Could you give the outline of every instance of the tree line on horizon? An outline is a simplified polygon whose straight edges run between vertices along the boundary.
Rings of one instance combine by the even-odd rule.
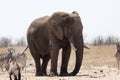
[[[3,38],[0,38],[0,48],[2,48],[10,46],[26,46],[27,44],[26,39],[23,37],[21,37],[17,39],[16,39],[14,42],[12,38],[5,37],[1,37]]]
[[[120,42],[120,38],[118,37],[112,36],[108,36],[104,37],[102,36],[98,36],[94,38],[94,40],[93,38],[91,42],[87,43],[87,44],[95,46],[108,45],[113,45],[119,42]],[[27,46],[27,42],[25,37],[21,37],[18,39],[16,39],[13,43],[13,39],[11,38],[6,37],[2,37],[1,39],[0,37],[0,48],[11,46]]]
[[[114,45],[119,42],[120,42],[120,38],[117,36],[109,35],[111,36],[102,37],[104,36],[98,36],[94,38],[90,44],[95,46],[108,45]]]

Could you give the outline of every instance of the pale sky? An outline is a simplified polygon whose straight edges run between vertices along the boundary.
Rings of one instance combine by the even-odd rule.
[[[110,35],[112,35],[120,37],[120,0],[1,0],[0,3],[0,38],[3,37],[7,37],[15,39],[18,38],[23,37],[21,36],[26,37],[26,33],[29,26],[32,21],[37,18],[43,16],[49,15],[49,16],[54,12],[60,11],[67,12],[71,13],[73,11],[77,11],[81,17],[82,22],[84,27],[83,32],[86,37],[85,38],[85,42],[92,40],[95,37],[99,35],[105,36]]]

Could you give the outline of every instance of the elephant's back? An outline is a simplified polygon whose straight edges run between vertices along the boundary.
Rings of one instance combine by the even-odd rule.
[[[42,25],[46,24],[47,20],[48,22],[49,16],[43,16],[45,17],[41,17],[34,20],[30,25],[27,32],[29,33],[33,33],[37,31],[35,30],[38,30],[39,27],[44,27]]]
[[[33,21],[28,29],[27,36],[27,38],[29,46],[31,46],[33,48],[34,47],[37,52],[40,52],[37,54],[40,54],[40,56],[44,56],[44,55],[48,54],[49,50],[48,51],[49,47],[49,43],[48,34],[48,29],[46,25],[47,22],[49,18],[49,16],[44,16],[46,17],[41,17],[36,19]]]
[[[49,18],[49,16],[43,16],[45,17],[41,17],[34,20],[31,25],[35,26],[38,25],[43,24],[47,22]]]

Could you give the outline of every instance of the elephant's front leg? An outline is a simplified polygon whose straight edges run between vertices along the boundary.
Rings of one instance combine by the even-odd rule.
[[[58,56],[59,50],[56,46],[52,46],[51,51],[51,64],[50,75],[48,76],[54,76],[58,75],[57,70],[57,66]]]
[[[66,43],[68,44],[63,48],[62,57],[62,62],[61,69],[60,76],[64,76],[68,74],[67,69],[70,56],[71,50],[71,48],[70,43]]]

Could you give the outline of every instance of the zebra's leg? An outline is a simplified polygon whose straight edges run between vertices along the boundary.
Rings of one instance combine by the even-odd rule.
[[[0,65],[2,72],[3,70],[3,66],[4,66],[2,61]]]
[[[12,74],[9,75],[10,80],[12,80],[12,76],[11,78]]]

